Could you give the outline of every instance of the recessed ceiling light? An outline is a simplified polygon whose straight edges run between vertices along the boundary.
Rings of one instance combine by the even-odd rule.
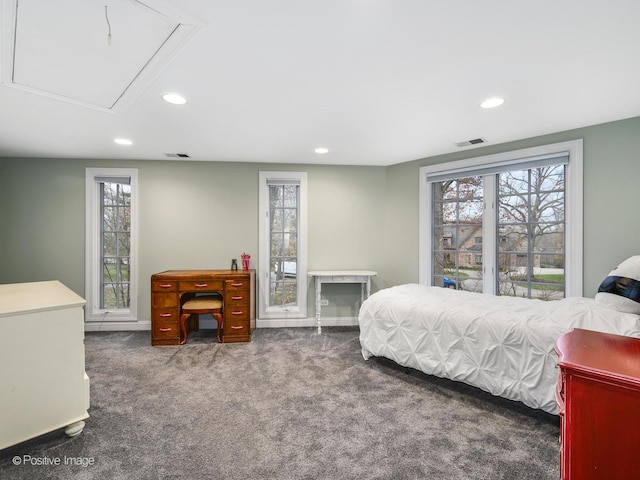
[[[113,141],[118,144],[121,145],[132,145],[133,142],[131,140],[124,138],[115,138]]]
[[[161,98],[165,101],[172,104],[177,105],[183,105],[187,103],[187,99],[183,96],[179,94],[170,92],[169,92],[162,94]]]
[[[323,147],[319,147],[314,150],[316,154],[324,154],[328,153],[329,150],[327,148]]]
[[[487,99],[480,104],[481,107],[486,109],[490,108],[494,108],[500,106],[506,101],[502,98],[498,97],[492,97]]]

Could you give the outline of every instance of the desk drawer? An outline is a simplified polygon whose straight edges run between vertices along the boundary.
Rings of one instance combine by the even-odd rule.
[[[154,308],[152,314],[153,318],[153,322],[162,321],[173,321],[177,323],[179,319],[179,309],[175,308]]]
[[[226,307],[224,310],[224,314],[225,322],[244,321],[249,321],[249,312],[247,306],[240,306],[238,307]]]
[[[179,338],[180,334],[179,330],[179,326],[177,318],[172,317],[166,318],[157,316],[154,311],[154,320],[152,326],[152,334],[154,339]]]
[[[152,293],[152,307],[158,307],[162,308],[171,307],[179,307],[179,296],[177,291],[175,292],[156,292]]]
[[[250,285],[249,278],[240,278],[242,279],[226,280],[225,283],[225,287],[227,292],[244,291],[248,292]]]
[[[230,319],[232,320],[226,320],[224,324],[224,337],[235,336],[243,336],[250,335],[250,327],[248,319],[246,320]]]
[[[204,291],[209,292],[216,291],[223,292],[223,280],[202,280],[200,281],[181,281],[179,284],[179,290],[183,292],[191,292]]]
[[[250,302],[249,294],[245,291],[233,291],[227,293],[225,300],[225,307],[232,309],[237,306],[246,307]],[[244,310],[247,308],[239,308],[241,309],[236,308],[236,310]]]
[[[169,291],[178,291],[178,283],[175,281],[152,281],[152,292]]]
[[[366,277],[361,277],[350,275],[334,275],[326,278],[327,281],[322,283],[359,283],[366,282]]]

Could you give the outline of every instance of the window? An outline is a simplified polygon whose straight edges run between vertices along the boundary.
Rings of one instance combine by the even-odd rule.
[[[137,320],[136,245],[137,169],[108,169],[87,168],[86,173],[86,285],[87,308],[85,313],[87,321]]]
[[[533,297],[547,299],[559,299],[564,297],[564,270],[566,249],[564,231],[565,191],[565,176],[566,164],[560,164],[503,172],[498,175],[497,208],[497,226],[500,237],[507,239],[498,245],[498,291],[501,295]]]
[[[260,172],[259,200],[260,204],[259,247],[259,318],[306,318],[307,314],[306,224],[306,172]]]
[[[493,294],[553,299],[582,295],[582,141],[578,140],[420,168],[420,283],[443,286],[445,278],[454,279],[463,289]]]
[[[433,254],[434,274],[432,278],[433,285],[444,286],[445,278],[454,280],[459,284],[463,279],[460,274],[475,265],[473,258],[482,251],[482,244],[476,240],[483,237],[477,233],[482,233],[483,199],[482,177],[468,177],[433,183],[433,212]],[[481,291],[482,284],[475,281],[474,290]],[[470,276],[467,287],[469,287],[472,276]]]

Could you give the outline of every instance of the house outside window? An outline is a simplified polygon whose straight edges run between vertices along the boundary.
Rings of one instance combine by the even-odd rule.
[[[429,285],[442,285],[444,277],[455,279],[463,289],[491,294],[518,296],[551,300],[582,295],[582,141],[573,141],[421,168],[420,203],[420,282]],[[446,250],[438,239],[452,237],[452,246]]]

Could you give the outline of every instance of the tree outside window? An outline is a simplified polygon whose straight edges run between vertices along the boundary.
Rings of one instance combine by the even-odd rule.
[[[109,182],[101,182],[100,187],[102,220],[101,235],[102,277],[100,309],[115,309],[130,308],[130,273],[131,231],[131,188],[128,184]]]

